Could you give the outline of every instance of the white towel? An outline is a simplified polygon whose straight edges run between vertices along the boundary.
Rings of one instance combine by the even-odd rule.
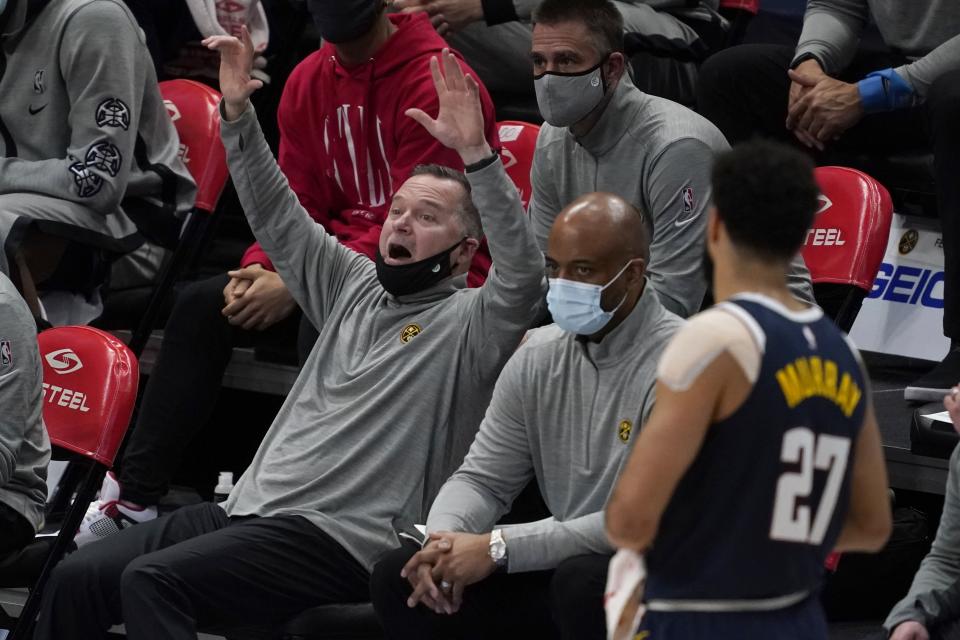
[[[607,640],[633,640],[645,611],[642,601],[646,574],[642,556],[634,551],[621,548],[610,560],[604,602],[607,625]]]

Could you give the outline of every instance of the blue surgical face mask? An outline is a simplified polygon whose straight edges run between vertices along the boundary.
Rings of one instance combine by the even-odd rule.
[[[620,277],[634,260],[630,260],[606,285],[591,284],[557,278],[550,278],[547,299],[548,307],[554,321],[561,329],[580,335],[593,335],[605,327],[626,299],[626,294],[612,311],[604,311],[601,306],[601,293]]]

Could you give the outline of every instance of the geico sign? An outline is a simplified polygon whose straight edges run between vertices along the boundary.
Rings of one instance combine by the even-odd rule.
[[[836,228],[815,228],[808,231],[805,244],[816,246],[843,246],[846,242],[842,237],[842,233],[840,229]]]
[[[903,265],[897,266],[884,262],[880,266],[873,288],[867,298],[882,299],[887,301],[913,305],[919,305],[930,308],[943,309],[944,304],[942,283],[944,279],[944,272],[928,269]],[[939,291],[934,290],[940,285]]]
[[[81,392],[68,389],[55,385],[43,382],[44,397],[45,401],[56,405],[65,407],[72,410],[78,410],[82,412],[88,412],[90,408],[86,406],[86,395]]]

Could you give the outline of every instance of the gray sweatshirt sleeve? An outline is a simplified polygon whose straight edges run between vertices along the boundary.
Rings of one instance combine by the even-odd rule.
[[[82,204],[104,215],[115,213],[125,193],[137,140],[137,127],[142,106],[142,93],[137,89],[144,85],[146,70],[141,63],[143,57],[128,53],[144,45],[141,31],[121,7],[111,2],[94,2],[82,6],[69,20],[59,46],[59,71],[65,79],[70,102],[70,134],[65,157],[41,160],[27,160],[19,158],[0,158],[0,192],[32,192]]]
[[[869,17],[869,9],[867,0],[809,0],[804,19],[803,27],[794,59],[808,53],[814,55],[821,63],[827,74],[834,75],[845,69],[855,55],[861,35]]]
[[[541,252],[546,252],[547,242],[552,225],[563,205],[559,201],[556,186],[557,182],[552,173],[549,149],[545,143],[545,129],[550,126],[545,124],[541,129],[538,138],[531,171],[531,179],[532,191],[528,207],[529,218],[532,225],[538,246]]]
[[[525,355],[528,347],[519,350],[507,364],[497,382],[492,400],[472,446],[462,465],[443,486],[430,511],[427,522],[428,532],[446,531],[489,532],[534,475],[523,403]],[[602,553],[611,551],[604,530],[602,511],[564,522],[553,519],[503,527],[509,558],[508,566],[511,573],[553,568],[566,558],[583,553]]]
[[[922,101],[926,99],[931,86],[936,79],[945,72],[960,68],[960,35],[956,35],[914,62],[895,68],[896,72],[909,83]]]
[[[320,329],[334,300],[349,286],[364,280],[375,280],[375,267],[369,259],[344,247],[305,211],[280,170],[262,134],[254,109],[251,104],[237,120],[230,122],[222,119],[221,134],[226,149],[229,169],[241,203],[254,235],[264,249],[295,300],[316,328]]]
[[[953,451],[950,462],[943,513],[935,539],[929,552],[922,562],[906,596],[894,606],[884,623],[886,629],[891,630],[897,625],[907,620],[921,620],[915,608],[916,597],[937,590],[946,589],[960,578],[960,467],[960,445]]]
[[[523,332],[530,327],[540,310],[546,287],[543,255],[538,248],[528,219],[523,209],[517,190],[505,172],[502,162],[498,159],[491,165],[467,174],[472,190],[472,198],[479,210],[493,263],[467,324],[466,341],[471,354],[470,361],[481,379],[491,370],[499,370],[518,346]]]
[[[523,411],[523,363],[526,347],[521,347],[507,363],[496,383],[492,398],[478,432],[461,466],[442,487],[430,510],[427,521],[427,532],[448,531],[479,533],[489,532],[495,523],[508,509],[511,503],[533,476],[534,472]]]
[[[647,277],[657,292],[664,307],[682,317],[688,317],[698,311],[706,290],[706,283],[702,276],[702,261],[707,212],[711,198],[710,174],[713,160],[713,153],[710,147],[702,141],[691,138],[683,138],[672,142],[656,157],[650,170],[646,198],[651,211],[645,213],[652,216],[654,232],[650,248],[651,259],[647,269]]]
[[[613,552],[605,532],[603,510],[561,522],[552,517],[535,522],[503,526],[503,535],[508,551],[508,571],[512,573],[555,569],[564,559],[583,554],[607,554]]]
[[[32,400],[37,397],[41,380],[37,365],[38,356],[29,356],[37,351],[36,328],[24,302],[12,293],[3,289],[0,282],[0,408],[0,487],[7,486],[17,467],[17,456],[27,432],[32,426],[31,422],[35,407],[31,406]],[[0,273],[0,278],[7,279]]]

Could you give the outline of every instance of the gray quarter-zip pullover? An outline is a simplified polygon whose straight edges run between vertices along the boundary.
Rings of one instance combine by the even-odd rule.
[[[639,429],[652,410],[659,355],[684,321],[663,307],[655,290],[648,285],[630,315],[598,344],[552,326],[536,330],[505,366],[478,434],[461,468],[445,483],[427,518],[427,531],[489,532],[531,478],[535,476],[552,517],[541,521],[503,527],[510,573],[552,569],[565,559],[583,553],[613,553],[604,530],[603,509]]]
[[[7,276],[0,272],[0,501],[22,515],[38,530],[43,526],[46,495],[46,475],[50,454],[50,444],[42,418],[43,394],[41,364],[34,319],[26,304]]]
[[[345,248],[310,218],[288,186],[262,136],[252,106],[238,120],[221,125],[231,174],[252,229],[302,310],[320,332],[313,350],[249,467],[232,492],[225,507],[229,515],[301,515],[333,537],[369,569],[381,556],[399,545],[397,533],[423,521],[426,510],[444,480],[459,465],[481,421],[498,374],[536,316],[545,287],[543,261],[515,189],[499,161],[468,175],[495,264],[482,288],[466,289],[466,275],[454,276],[420,293],[396,299],[380,286],[372,260]]]

